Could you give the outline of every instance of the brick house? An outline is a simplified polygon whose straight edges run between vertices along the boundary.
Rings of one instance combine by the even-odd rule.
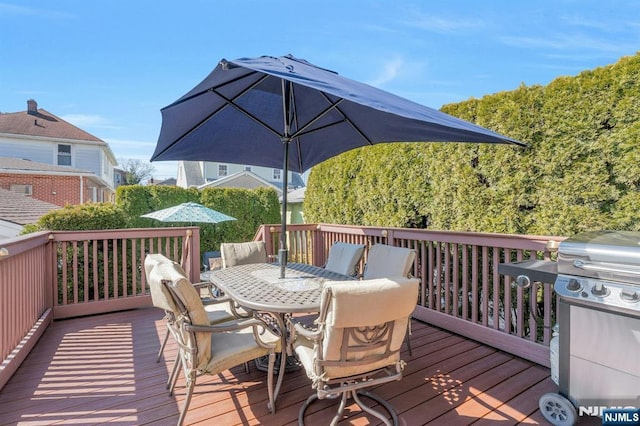
[[[0,184],[0,188],[24,194],[56,205],[77,204],[93,201],[98,202],[113,202],[115,195],[114,169],[117,163],[114,155],[107,143],[98,138],[37,106],[36,100],[27,100],[27,111],[12,113],[0,113]]]
[[[64,166],[59,166],[9,157],[0,157],[0,188],[19,194],[62,207],[68,204],[80,204],[95,200],[99,188],[104,185],[103,181],[90,171]]]

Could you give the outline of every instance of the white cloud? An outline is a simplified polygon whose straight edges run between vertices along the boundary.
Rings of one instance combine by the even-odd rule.
[[[37,16],[55,18],[68,18],[73,16],[69,14],[64,12],[52,10],[43,9],[20,6],[4,3],[0,3],[0,13],[4,15],[23,16]]]
[[[504,44],[515,46],[521,48],[544,49],[548,49],[585,52],[583,51],[596,51],[613,53],[617,55],[627,51],[633,51],[633,45],[622,43],[618,40],[609,40],[605,38],[601,38],[589,36],[582,34],[555,34],[545,37],[502,37],[501,40]]]
[[[78,127],[83,128],[87,127],[100,128],[118,128],[117,126],[110,124],[109,120],[99,115],[77,114],[67,114],[60,117]]]
[[[445,34],[458,33],[467,30],[481,28],[485,26],[485,23],[481,20],[477,19],[459,18],[448,18],[433,16],[429,16],[421,14],[416,14],[412,19],[404,21],[404,24],[422,30]]]
[[[401,58],[396,58],[385,63],[383,67],[378,76],[376,76],[373,80],[369,80],[367,84],[378,87],[382,86],[386,83],[390,82],[397,78],[403,66],[404,62]]]

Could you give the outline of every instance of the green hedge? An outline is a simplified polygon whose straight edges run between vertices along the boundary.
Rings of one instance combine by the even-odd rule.
[[[306,221],[366,225],[412,227],[463,231],[561,235],[571,235],[585,230],[602,229],[640,230],[640,65],[640,55],[623,58],[616,64],[584,72],[574,77],[560,77],[546,86],[522,86],[514,90],[443,106],[443,111],[525,142],[529,145],[526,149],[505,145],[440,143],[399,143],[378,145],[355,150],[329,160],[315,167],[310,175],[304,206]]]
[[[125,212],[118,206],[111,203],[88,203],[80,205],[68,205],[61,209],[51,211],[41,217],[35,225],[28,225],[23,229],[22,234],[44,230],[85,230],[108,229],[119,229],[126,228],[127,221]]]
[[[116,203],[92,203],[69,206],[59,210],[52,211],[40,218],[37,224],[26,227],[23,233],[34,232],[38,230],[85,230],[164,227],[175,226],[200,226],[201,252],[218,250],[221,242],[252,240],[260,224],[280,223],[280,206],[277,193],[274,189],[261,188],[250,190],[230,188],[208,188],[201,191],[194,188],[187,189],[169,186],[132,186],[119,186],[116,191]],[[216,224],[202,223],[168,223],[146,218],[140,218],[144,214],[190,201],[196,202],[233,217],[238,220]]]

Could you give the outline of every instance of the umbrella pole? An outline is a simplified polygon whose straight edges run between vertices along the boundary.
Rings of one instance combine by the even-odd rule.
[[[292,82],[282,79],[282,86],[283,116],[284,121],[283,132],[281,140],[283,144],[283,179],[282,218],[282,224],[280,238],[279,258],[280,268],[280,278],[285,278],[285,270],[288,260],[287,235],[286,222],[288,190],[288,166],[289,148],[291,137],[291,124],[293,121],[293,116],[294,112],[292,106]]]
[[[282,210],[282,222],[278,257],[280,265],[280,278],[285,278],[285,270],[288,260],[287,235],[286,237],[287,227],[287,205],[288,173],[287,169],[288,167],[289,143],[290,139],[286,137],[282,138],[284,152],[283,183]]]

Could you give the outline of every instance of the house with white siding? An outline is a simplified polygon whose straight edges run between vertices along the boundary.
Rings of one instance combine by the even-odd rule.
[[[274,187],[279,188],[282,192],[283,180],[283,174],[281,169],[241,164],[214,162],[180,161],[178,165],[177,182],[177,186],[186,188],[191,187],[202,187],[220,180],[227,181],[229,178],[239,176],[252,176],[257,178],[256,181],[263,184],[258,186]],[[289,172],[288,179],[288,191],[305,186],[303,179],[299,173]]]

